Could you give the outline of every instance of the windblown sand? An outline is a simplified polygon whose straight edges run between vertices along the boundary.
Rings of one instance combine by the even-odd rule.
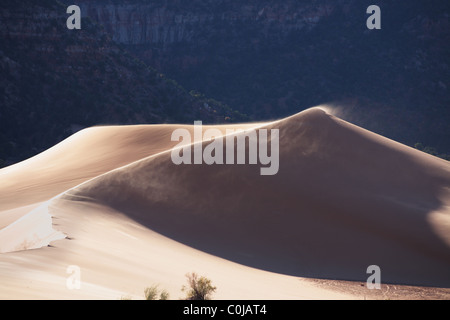
[[[172,299],[182,298],[181,286],[186,283],[185,274],[194,271],[211,279],[217,287],[215,299],[277,299],[450,298],[450,166],[449,162],[418,151],[343,121],[316,107],[287,118],[269,123],[216,126],[224,133],[227,128],[280,129],[279,173],[272,176],[260,176],[260,165],[174,165],[171,160],[171,149],[177,144],[170,139],[173,130],[183,127],[192,132],[193,127],[185,125],[156,125],[95,127],[81,131],[41,154],[0,171],[0,299],[98,299],[143,298],[144,287],[156,284],[169,291]],[[379,265],[384,291],[372,291],[362,285],[369,275],[365,272],[370,265]],[[69,275],[66,269],[74,264],[81,269],[81,288],[70,290],[66,285]]]

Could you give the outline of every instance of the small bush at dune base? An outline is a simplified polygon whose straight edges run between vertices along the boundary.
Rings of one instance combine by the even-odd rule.
[[[160,299],[158,300],[168,300],[169,298],[169,294],[166,290],[162,290],[160,294]]]
[[[183,286],[182,289],[183,292],[186,292],[186,300],[211,300],[211,295],[216,291],[216,287],[212,285],[211,280],[203,276],[199,277],[195,272],[186,275],[188,282],[188,286]]]
[[[158,285],[153,285],[153,286],[145,288],[144,293],[145,300],[169,300],[169,293],[165,290],[161,290],[163,291],[159,292]],[[158,299],[158,295],[159,295],[159,299]]]

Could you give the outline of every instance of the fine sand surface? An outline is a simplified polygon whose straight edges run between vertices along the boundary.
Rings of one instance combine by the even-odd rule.
[[[94,127],[82,130],[46,151],[27,160],[0,170],[0,211],[15,208],[19,205],[27,205],[47,200],[54,196],[87,180],[119,167],[172,148],[177,142],[171,142],[171,134],[175,129],[183,128],[193,132],[192,126],[180,125],[137,125],[133,126],[118,126]],[[239,125],[226,125],[216,127],[224,132],[228,128],[248,128],[259,124],[241,124]],[[202,126],[207,130],[211,126]]]
[[[450,163],[428,155],[345,122],[316,107],[276,122],[216,127],[224,133],[227,128],[279,129],[279,173],[271,176],[260,176],[260,165],[174,165],[171,160],[171,149],[177,142],[169,141],[173,130],[182,127],[192,132],[192,126],[164,125],[97,127],[81,131],[52,148],[26,161],[0,170],[0,253],[0,298],[49,299],[118,299],[122,297],[142,298],[144,288],[155,283],[168,290],[172,299],[182,298],[181,286],[186,283],[185,274],[194,271],[211,279],[217,287],[216,299],[279,299],[450,298]],[[381,280],[389,292],[378,295],[360,285],[370,276],[365,272],[370,264],[381,267]],[[69,290],[66,285],[68,266],[79,266],[81,273],[81,289]]]

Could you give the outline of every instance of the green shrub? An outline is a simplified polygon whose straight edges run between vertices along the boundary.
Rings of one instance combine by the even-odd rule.
[[[186,275],[188,282],[188,286],[183,286],[182,289],[183,293],[185,291],[187,292],[185,300],[211,300],[211,295],[216,291],[216,287],[212,285],[211,280],[203,276],[199,277],[196,273],[193,272]]]
[[[159,292],[158,285],[153,285],[153,286],[145,288],[144,293],[145,300],[169,300],[169,293],[165,290],[161,290],[163,291]],[[158,299],[158,295],[159,295],[159,299]]]
[[[162,290],[160,294],[160,299],[158,300],[168,300],[169,298],[169,294],[166,290]]]
[[[157,285],[156,285],[149,287],[145,288],[144,293],[145,300],[156,300],[158,295],[158,290]]]

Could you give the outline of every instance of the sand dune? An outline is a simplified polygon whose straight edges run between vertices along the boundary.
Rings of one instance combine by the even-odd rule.
[[[282,120],[264,124],[250,124],[245,128],[280,129],[280,171],[274,176],[260,176],[260,165],[173,165],[170,152],[175,143],[170,141],[170,133],[179,126],[140,126],[95,128],[84,131],[36,157],[0,171],[0,211],[0,223],[8,226],[0,231],[0,235],[12,226],[9,222],[27,212],[18,208],[55,197],[47,203],[46,210],[53,217],[53,229],[64,233],[69,239],[52,242],[52,247],[0,255],[2,292],[32,298],[77,297],[108,298],[119,293],[137,295],[143,290],[143,280],[160,283],[168,288],[174,299],[183,281],[184,273],[195,270],[211,277],[220,289],[216,297],[249,299],[356,298],[307,284],[301,277],[365,281],[367,266],[380,265],[383,283],[444,287],[450,287],[450,168],[448,162],[420,152],[345,122],[316,107]],[[71,264],[79,265],[84,274],[85,290],[67,290],[64,285],[66,267]],[[28,283],[33,270],[43,275],[28,291],[21,287]],[[25,228],[19,233],[28,234]]]
[[[174,129],[183,128],[192,131],[192,126],[178,125],[138,125],[134,126],[118,126],[94,127],[82,130],[53,147],[32,158],[0,170],[0,210],[6,210],[47,200],[85,181],[109,171],[141,159],[172,148],[176,143],[171,141],[170,136]],[[245,128],[256,124],[218,125],[218,129],[224,131],[228,128]]]
[[[92,198],[97,202],[124,213],[155,231],[206,252],[254,267],[290,275],[358,280],[366,278],[366,267],[375,263],[381,267],[385,281],[396,283],[439,286],[450,286],[450,254],[447,229],[435,232],[448,222],[449,212],[448,208],[450,175],[448,162],[421,153],[341,121],[318,109],[314,109],[268,126],[280,128],[280,172],[273,176],[259,176],[257,166],[221,165],[204,166],[186,165],[176,166],[170,160],[169,152],[134,163],[127,167],[107,174],[66,193],[63,199]],[[429,214],[440,212],[441,219],[431,220]]]

